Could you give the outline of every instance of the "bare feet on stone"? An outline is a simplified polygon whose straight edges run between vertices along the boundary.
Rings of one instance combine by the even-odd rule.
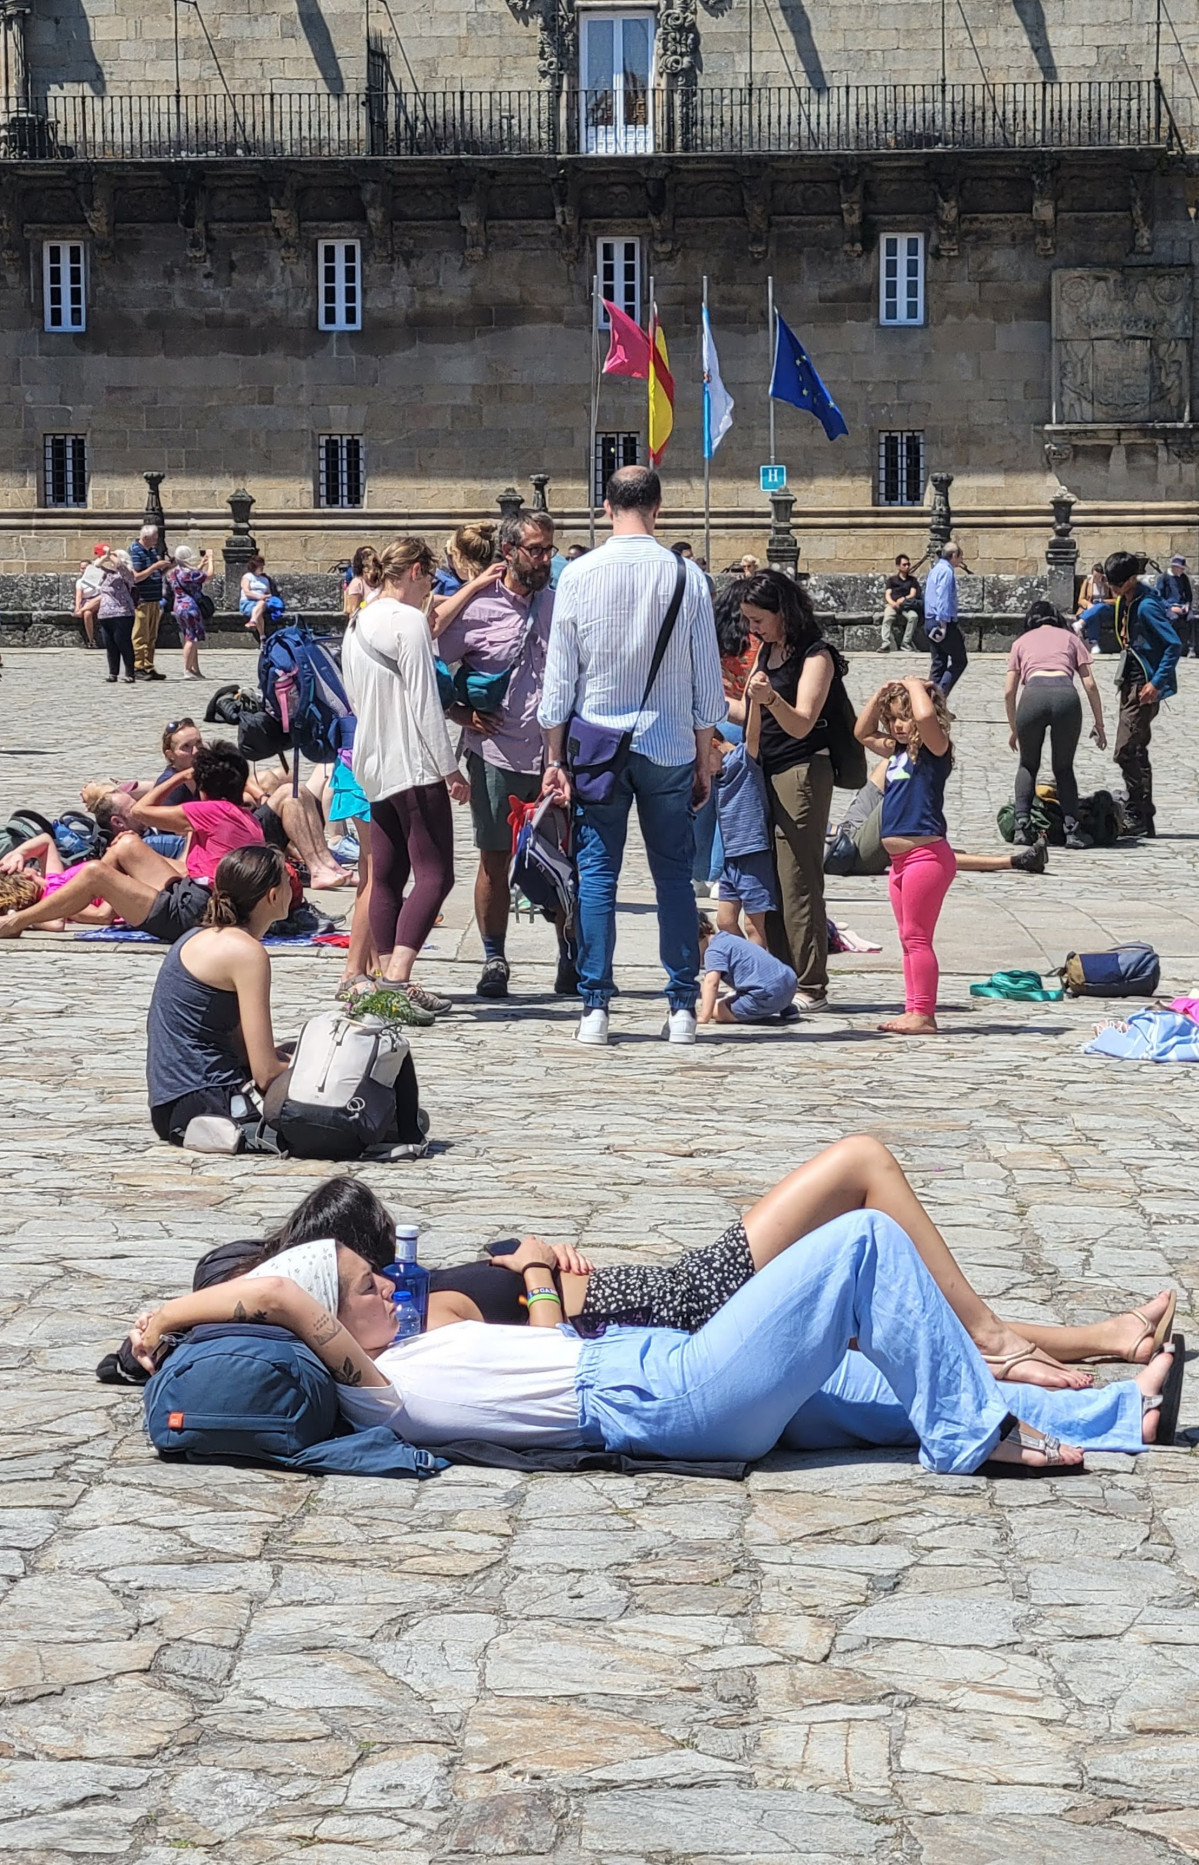
[[[919,1013],[905,1013],[894,1018],[883,1021],[876,1027],[882,1033],[910,1036],[933,1035],[939,1033],[935,1016]]]

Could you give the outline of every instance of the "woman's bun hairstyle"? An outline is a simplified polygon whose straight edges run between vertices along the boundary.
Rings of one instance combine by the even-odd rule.
[[[497,527],[494,523],[484,522],[461,526],[447,541],[447,553],[457,573],[466,581],[486,569],[493,560]]]
[[[274,889],[283,884],[287,876],[286,862],[281,851],[270,845],[252,845],[231,851],[218,864],[203,924],[207,926],[228,927],[244,926],[259,903]]]

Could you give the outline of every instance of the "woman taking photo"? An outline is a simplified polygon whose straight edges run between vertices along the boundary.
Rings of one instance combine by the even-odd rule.
[[[1019,765],[1015,782],[1015,843],[1028,846],[1037,840],[1030,818],[1046,732],[1050,737],[1050,754],[1058,801],[1063,811],[1067,848],[1084,849],[1093,846],[1093,839],[1078,827],[1079,796],[1073,763],[1082,727],[1082,704],[1074,682],[1076,673],[1081,681],[1093,714],[1091,737],[1101,751],[1106,745],[1101,701],[1091,669],[1091,653],[1063,615],[1047,601],[1037,601],[1029,608],[1022,633],[1011,648],[1004,692],[1011,750],[1019,750]]]
[[[213,572],[212,552],[207,548],[199,558],[193,548],[181,544],[174,552],[174,566],[168,573],[167,580],[173,592],[173,614],[183,645],[183,662],[186,679],[202,679],[198,659],[198,644],[207,638],[201,604],[205,583],[211,579]]]
[[[798,974],[797,1004],[822,1008],[828,997],[827,936],[823,859],[834,781],[826,710],[835,679],[843,679],[847,663],[823,637],[806,590],[773,569],[750,576],[739,589],[741,613],[749,632],[760,644],[756,667],[745,686],[744,698],[730,700],[729,718],[746,727],[746,740],[766,776],[774,831],[774,849],[785,938],[779,939],[774,915],[771,951]]]
[[[412,968],[454,883],[451,799],[466,802],[470,788],[459,772],[438,693],[431,636],[423,611],[432,587],[433,556],[424,538],[410,537],[390,544],[381,556],[382,593],[350,619],[343,641],[343,677],[357,720],[351,771],[370,805],[371,887],[369,897],[370,926],[387,984],[399,985],[417,1008],[436,1015],[451,1009],[451,1000],[411,982]],[[410,876],[414,885],[404,898]]]

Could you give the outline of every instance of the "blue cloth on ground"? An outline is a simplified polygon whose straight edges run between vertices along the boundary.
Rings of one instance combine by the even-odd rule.
[[[100,943],[150,943],[161,945],[161,940],[139,928],[119,927],[105,927],[78,932],[74,936],[77,941]],[[261,942],[264,946],[275,946],[292,948],[313,946],[320,935],[314,932],[294,936],[282,937],[266,935]]]
[[[771,835],[765,778],[760,766],[741,742],[725,756],[721,770],[714,779],[717,817],[725,859],[770,850]]]
[[[736,995],[730,1006],[734,1015],[744,1020],[777,1015],[792,1001],[796,987],[796,974],[768,951],[735,934],[718,932],[707,944],[703,962],[704,972],[719,972],[731,985]]]
[[[1199,1062],[1199,1022],[1172,1010],[1146,1007],[1133,1013],[1127,1020],[1127,1030],[1112,1028],[1102,1030],[1083,1046],[1083,1053],[1150,1062]]]

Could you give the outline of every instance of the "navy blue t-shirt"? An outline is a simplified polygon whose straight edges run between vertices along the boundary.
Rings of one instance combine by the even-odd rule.
[[[913,763],[907,750],[898,750],[888,763],[882,804],[881,837],[944,837],[947,833],[944,805],[945,788],[952,765],[952,752],[937,755],[923,747]]]

